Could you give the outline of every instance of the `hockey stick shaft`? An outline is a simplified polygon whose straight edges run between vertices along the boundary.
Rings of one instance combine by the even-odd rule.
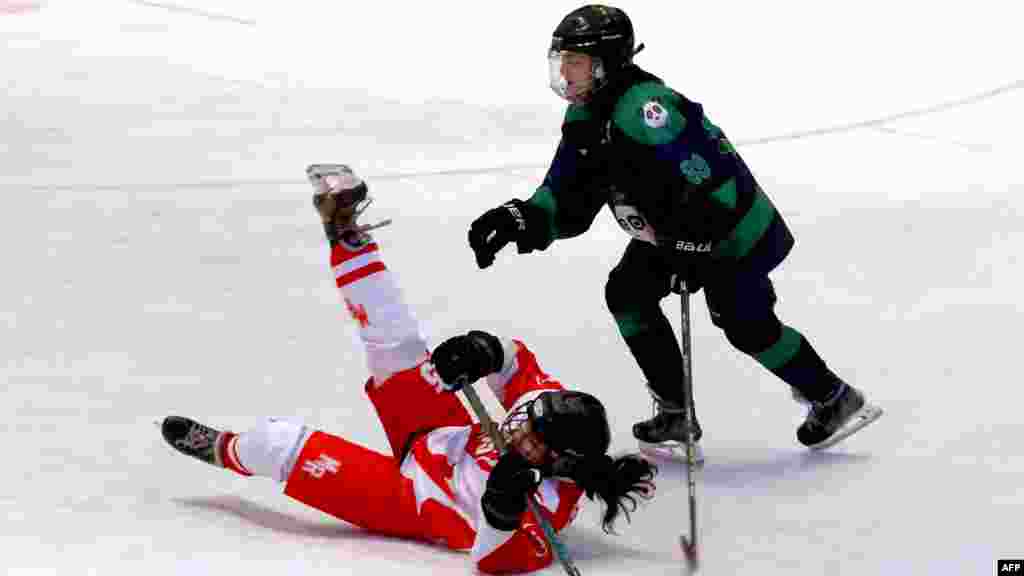
[[[687,472],[689,509],[689,537],[683,536],[681,541],[691,573],[696,572],[698,565],[698,543],[696,497],[696,449],[694,435],[694,423],[695,419],[693,395],[692,362],[692,349],[689,292],[684,282],[680,296],[681,304],[681,348],[683,364],[683,393],[687,404],[685,413],[686,429]]]
[[[547,518],[542,514],[539,506],[532,497],[527,496],[527,505],[541,528],[555,554],[568,576],[582,576],[573,562],[564,544],[555,532]],[[507,444],[481,401],[471,383],[463,382],[462,391],[485,431],[502,455],[507,451]]]

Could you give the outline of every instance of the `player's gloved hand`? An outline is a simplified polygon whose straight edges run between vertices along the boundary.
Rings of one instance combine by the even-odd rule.
[[[698,266],[691,264],[690,265],[676,266],[674,271],[670,277],[670,291],[677,294],[682,294],[684,289],[691,294],[695,293],[703,287],[704,282]]]
[[[700,290],[707,280],[712,264],[711,252],[713,244],[706,234],[698,233],[684,235],[675,235],[671,237],[658,237],[658,245],[666,251],[668,261],[672,270],[669,288],[672,292],[682,293],[683,287],[691,294]]]
[[[513,199],[495,208],[489,210],[472,222],[468,235],[468,241],[474,253],[479,268],[486,268],[493,264],[496,254],[509,242],[516,242],[519,254],[524,254],[541,247],[545,216],[542,209],[517,199]]]
[[[527,507],[526,497],[539,486],[541,479],[541,471],[535,468],[515,450],[508,450],[500,459],[488,477],[481,503],[485,518],[490,525],[498,530],[512,531],[518,528],[521,516]]]
[[[504,362],[504,353],[500,340],[496,337],[483,331],[473,330],[464,335],[449,338],[437,347],[431,354],[431,360],[438,375],[441,379],[445,390],[454,392],[459,390],[464,386],[501,369]]]

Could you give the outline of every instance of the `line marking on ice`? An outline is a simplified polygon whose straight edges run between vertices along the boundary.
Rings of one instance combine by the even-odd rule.
[[[861,129],[878,127],[895,121],[938,113],[988,100],[997,96],[1024,88],[1024,79],[1020,79],[1011,83],[973,95],[921,108],[891,114],[878,118],[850,123],[805,130],[784,134],[751,139],[736,142],[736,146],[747,146],[801,139],[809,137],[833,134]]]
[[[1004,85],[969,96],[928,106],[891,114],[873,119],[771,136],[735,141],[737,147],[767,144],[852,131],[866,128],[883,129],[885,125],[900,120],[924,116],[974,104],[1024,88],[1024,78]],[[138,188],[157,189],[194,189],[260,187],[300,185],[306,183],[301,179],[268,178],[247,180],[218,180],[166,183],[87,183],[32,185],[25,186],[7,185],[0,188],[21,188],[29,190],[50,190],[55,191],[83,189],[118,191]],[[472,168],[458,168],[412,171],[401,173],[380,173],[365,175],[366,180],[395,180],[437,176],[476,175],[494,173],[511,173],[543,169],[547,165],[535,164],[510,164]],[[139,4],[168,7],[144,0],[129,0]],[[969,146],[969,143],[953,142],[957,145]],[[905,132],[904,136],[922,136]],[[249,24],[248,20],[239,22]],[[895,134],[895,130],[887,130]]]
[[[175,4],[162,2],[155,2],[148,0],[128,0],[132,3],[148,7],[157,8],[169,11],[187,14],[215,21],[224,21],[249,26],[256,26],[256,21],[249,20],[226,14],[215,13]]]

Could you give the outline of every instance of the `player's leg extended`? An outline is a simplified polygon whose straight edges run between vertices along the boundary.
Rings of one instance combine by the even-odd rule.
[[[776,295],[773,284],[767,276],[738,274],[717,278],[705,287],[705,296],[713,323],[723,330],[729,342],[738,350],[750,356],[809,400],[821,400],[835,392],[841,381],[827,366],[804,336],[796,330],[781,323],[774,313]]]
[[[832,372],[803,334],[779,321],[773,310],[777,298],[772,283],[766,275],[737,275],[718,279],[704,288],[713,323],[722,329],[733,346],[752,357],[764,367],[790,385],[795,397],[810,407],[807,419],[797,432],[799,442],[813,448],[823,448],[834,444],[878,418],[882,413],[880,409],[867,403],[861,391],[845,382]]]
[[[330,262],[336,283],[348,311],[359,324],[359,336],[366,350],[368,367],[375,382],[379,385],[393,374],[414,367],[426,357],[428,348],[417,321],[407,304],[393,274],[385,264],[379,244],[369,236],[365,245],[353,249],[339,243],[332,248]]]
[[[370,238],[362,247],[352,248],[340,243],[332,248],[331,265],[346,306],[359,323],[360,337],[365,346],[371,377],[365,389],[376,409],[395,456],[403,457],[413,436],[442,426],[469,425],[472,421],[465,408],[455,395],[443,391],[428,359],[428,348],[418,323],[404,299],[393,274],[384,263],[379,245]]]
[[[360,336],[367,351],[367,358],[372,377],[380,383],[393,373],[410,368],[422,358],[427,349],[417,323],[406,305],[393,276],[380,257],[379,245],[368,232],[389,222],[368,226],[360,225],[357,220],[372,200],[367,184],[345,164],[312,164],[305,171],[313,187],[313,201],[324,227],[330,247],[330,266],[349,313],[360,324]]]
[[[245,476],[261,476],[285,483],[286,494],[310,506],[355,525],[378,533],[409,538],[431,538],[418,513],[411,481],[401,475],[395,459],[326,433],[310,429],[298,421],[286,419],[268,419],[241,433],[222,431],[179,416],[169,416],[164,420],[162,431],[167,442],[179,452],[218,467],[223,467]]]

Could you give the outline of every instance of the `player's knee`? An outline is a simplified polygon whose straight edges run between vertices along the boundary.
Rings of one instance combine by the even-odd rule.
[[[605,300],[609,311],[616,314],[628,309],[635,308],[639,305],[656,304],[668,293],[668,283],[666,279],[665,286],[656,286],[653,279],[647,278],[633,278],[626,275],[617,268],[610,273],[605,286]]]
[[[608,276],[605,286],[605,300],[607,308],[613,313],[622,308],[622,304],[623,294],[620,286],[621,282],[617,278],[617,276],[614,271]]]
[[[422,335],[417,333],[401,341],[378,343],[366,342],[367,360],[368,369],[376,382],[379,386],[395,374],[414,368],[423,362],[428,352],[428,347]]]
[[[755,355],[771,347],[780,338],[782,331],[782,325],[773,313],[772,315],[756,319],[723,319],[713,320],[725,333],[727,339],[734,348],[748,355]]]
[[[255,475],[271,477],[280,483],[288,478],[303,445],[312,432],[298,420],[268,418],[253,428],[239,435],[237,447],[239,459],[243,465]]]

